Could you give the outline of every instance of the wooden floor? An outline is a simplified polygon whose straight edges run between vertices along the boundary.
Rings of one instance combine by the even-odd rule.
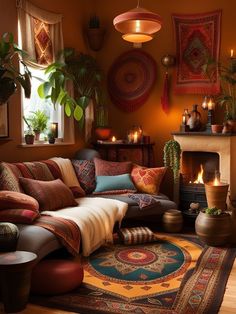
[[[236,260],[235,260],[226,288],[225,294],[224,297],[219,313],[222,314],[235,314],[236,312]],[[67,312],[55,309],[51,309],[34,305],[30,304],[29,303],[27,307],[23,312],[22,310],[21,314],[56,314],[75,313],[73,312]],[[211,314],[215,314],[217,313],[213,313]]]

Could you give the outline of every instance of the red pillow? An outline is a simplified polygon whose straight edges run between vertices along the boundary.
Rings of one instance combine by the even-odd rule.
[[[95,167],[95,172],[96,176],[106,176],[119,175],[123,174],[130,173],[132,168],[132,162],[129,161],[125,162],[116,162],[103,160],[95,157],[94,159]]]
[[[5,209],[0,211],[0,221],[3,222],[19,223],[24,224],[31,224],[36,218],[40,216],[38,211],[36,211],[28,209]]]
[[[41,211],[49,210],[49,211],[71,206],[76,206],[78,205],[74,198],[72,193],[70,189],[59,179],[51,181],[43,181],[30,179],[21,177],[19,180],[25,192],[29,195],[33,197],[38,201],[39,205]]]
[[[13,191],[0,191],[0,210],[7,209],[27,209],[38,212],[37,211],[39,210],[39,205],[37,201],[37,200],[32,197],[22,193]]]

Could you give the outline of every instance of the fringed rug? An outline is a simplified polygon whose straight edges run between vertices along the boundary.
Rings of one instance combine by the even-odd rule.
[[[143,245],[137,245],[127,246],[119,244],[102,248],[83,261],[85,273],[83,284],[77,289],[67,294],[53,297],[32,296],[30,302],[41,305],[75,312],[83,314],[90,313],[138,313],[153,314],[158,313],[162,314],[199,313],[217,313],[221,303],[227,281],[235,256],[235,249],[207,247],[203,249],[202,245],[195,236],[159,234],[157,241]]]

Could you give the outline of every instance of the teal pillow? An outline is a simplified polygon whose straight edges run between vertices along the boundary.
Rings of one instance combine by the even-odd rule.
[[[123,191],[124,190],[130,190],[135,191],[136,189],[132,181],[130,174],[126,173],[128,174],[124,174],[113,176],[96,176],[96,186],[95,193],[100,192],[112,191],[119,190]]]

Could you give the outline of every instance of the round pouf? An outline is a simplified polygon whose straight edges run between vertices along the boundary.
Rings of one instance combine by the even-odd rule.
[[[32,272],[31,283],[31,290],[34,294],[49,295],[53,295],[62,294],[70,291],[78,287],[81,283],[83,279],[84,274],[82,266],[77,262],[72,261],[68,260],[57,260],[49,259],[40,261],[34,268]]]
[[[175,209],[171,209],[171,210],[166,211],[163,216],[163,226],[165,231],[170,232],[180,232],[183,226],[183,217],[181,211]]]
[[[19,236],[19,232],[18,227],[14,224],[6,222],[2,222],[1,224],[0,222],[0,251],[3,252],[15,251],[16,250],[17,242]]]

